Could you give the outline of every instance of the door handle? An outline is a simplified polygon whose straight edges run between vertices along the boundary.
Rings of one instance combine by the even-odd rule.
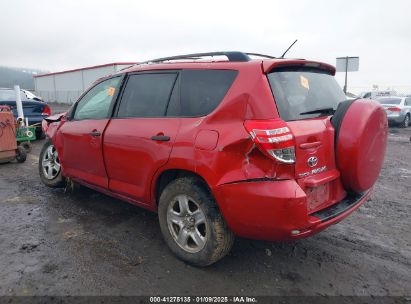
[[[97,131],[93,131],[88,134],[94,137],[97,137],[101,135],[101,132]]]
[[[169,138],[171,137],[162,135],[158,135],[156,136],[152,136],[151,139],[157,141],[168,141],[171,139]]]

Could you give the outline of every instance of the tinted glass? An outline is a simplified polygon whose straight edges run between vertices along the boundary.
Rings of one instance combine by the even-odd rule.
[[[237,71],[225,70],[184,70],[181,74],[181,116],[203,116],[208,114],[214,110],[217,107],[224,97],[232,84],[237,74]]]
[[[320,70],[300,69],[285,69],[272,72],[268,76],[271,87],[280,116],[287,121],[304,119],[328,115],[323,113],[303,114],[302,113],[320,109],[332,108],[335,110],[339,103],[347,99],[344,93],[332,75]]]
[[[377,100],[382,104],[395,105],[399,105],[401,102],[401,98],[378,98]]]
[[[160,117],[165,115],[167,106],[175,81],[177,74],[170,73],[168,74],[138,74],[130,75],[127,82],[121,101],[118,113],[118,117]]]
[[[172,117],[179,116],[181,112],[180,99],[180,76],[177,76],[177,77],[169,103],[167,107],[166,115]]]
[[[84,95],[79,102],[75,110],[74,118],[75,120],[94,119],[103,119],[109,117],[109,111],[111,102],[116,91],[121,77],[111,78],[100,83],[95,86]]]

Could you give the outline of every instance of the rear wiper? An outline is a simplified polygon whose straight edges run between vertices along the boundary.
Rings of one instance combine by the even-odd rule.
[[[333,108],[323,108],[321,109],[317,109],[310,111],[300,113],[299,115],[316,114],[327,114],[331,115],[335,113],[336,110]]]

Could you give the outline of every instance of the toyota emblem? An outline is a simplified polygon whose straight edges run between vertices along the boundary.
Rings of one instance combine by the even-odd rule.
[[[308,165],[311,167],[315,167],[318,163],[318,158],[314,156],[312,157],[310,157],[307,161]]]

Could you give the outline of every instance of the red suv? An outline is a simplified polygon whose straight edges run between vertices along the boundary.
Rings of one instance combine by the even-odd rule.
[[[384,158],[387,136],[387,119],[383,108],[376,102],[364,99],[348,100],[334,78],[335,68],[325,63],[303,60],[288,59],[238,52],[216,52],[163,58],[136,65],[99,80],[81,96],[68,113],[48,118],[43,124],[49,137],[40,154],[39,169],[41,180],[49,187],[60,187],[75,182],[158,213],[161,230],[167,245],[181,259],[191,264],[201,266],[212,264],[226,255],[232,246],[235,235],[248,238],[267,240],[288,240],[310,236],[346,217],[366,201],[379,174]]]

